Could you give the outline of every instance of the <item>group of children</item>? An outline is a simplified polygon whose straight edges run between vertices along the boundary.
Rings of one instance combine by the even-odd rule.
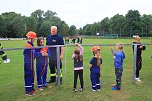
[[[100,51],[100,47],[98,46],[93,46],[92,49],[93,57],[90,61],[90,78],[92,85],[92,91],[100,91],[100,84],[101,68],[102,60]],[[122,42],[118,42],[116,45],[117,52],[116,50],[116,53],[111,45],[111,51],[113,56],[115,72],[116,81],[116,85],[112,86],[112,90],[119,90],[121,89],[121,85],[122,79],[121,79],[123,71],[123,62],[125,58],[125,55],[123,51],[124,44]],[[83,60],[82,56],[84,51],[84,49],[81,45],[76,43],[76,46],[79,46],[75,48],[74,52],[72,56],[72,57],[74,61],[74,91],[77,92],[77,90],[76,88],[78,75],[79,75],[80,83],[81,86],[80,91],[84,90],[83,89]],[[140,43],[140,37],[138,36],[135,37],[135,42],[133,42],[133,52],[134,50],[134,46],[137,45],[137,49],[136,66],[135,76],[136,75],[135,79],[136,81],[141,82],[141,81],[139,77],[139,71],[141,70],[142,66],[142,51],[146,49],[146,47]]]
[[[27,36],[28,40],[25,47],[24,52],[24,71],[25,89],[25,94],[31,96],[36,94],[36,90],[34,88],[34,75],[35,77],[34,70],[34,60],[36,57],[36,68],[37,78],[38,90],[43,90],[43,87],[47,87],[47,81],[46,83],[47,74],[48,58],[50,55],[50,50],[49,52],[48,48],[36,48],[35,50],[33,43],[34,42],[36,37],[36,33],[31,31],[29,32],[28,32],[26,36]],[[93,56],[91,60],[90,61],[90,78],[92,85],[92,91],[100,91],[101,87],[100,84],[101,68],[102,60],[100,50],[100,46],[93,46],[92,49]],[[84,49],[80,44],[76,43],[75,45],[77,46],[74,50],[72,57],[72,58],[74,62],[74,84],[73,88],[74,92],[77,92],[77,82],[78,76],[79,76],[81,88],[78,90],[83,91],[84,87],[83,76],[83,57]],[[115,52],[111,46],[111,51],[113,55],[114,65],[115,69],[116,83],[117,84],[112,87],[113,90],[120,90],[121,88],[121,78],[123,70],[123,60],[125,59],[125,55],[123,51],[124,44],[122,42],[118,42],[116,45],[116,47],[117,51]],[[37,40],[37,46],[44,46],[44,39],[41,37],[40,36]],[[143,49],[144,45],[140,48]],[[137,77],[138,79],[138,75],[139,75],[138,73]]]
[[[100,85],[101,68],[102,60],[100,50],[100,46],[93,46],[92,49],[93,56],[91,60],[90,61],[90,78],[92,85],[92,91],[100,91],[101,86]],[[114,57],[113,56],[114,62],[115,71],[116,79],[116,85],[111,88],[114,90],[120,90],[121,88],[121,78],[123,70],[123,60],[125,59],[125,55],[123,51],[123,44],[124,43],[120,42],[116,44],[116,47],[118,51],[116,52],[115,53],[113,49],[111,46],[111,50]],[[72,57],[74,61],[74,89],[72,89],[76,92],[77,91],[76,86],[78,75],[79,75],[80,82],[81,86],[80,91],[84,90],[83,89],[83,60],[82,56],[84,51],[83,47],[79,44],[75,43],[77,44],[75,45],[79,47],[76,47],[72,56]]]

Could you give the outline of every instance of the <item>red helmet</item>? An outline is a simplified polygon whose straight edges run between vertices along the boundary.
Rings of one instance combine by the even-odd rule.
[[[92,48],[92,52],[97,51],[95,50],[100,50],[100,47],[98,46],[93,46]]]
[[[36,33],[32,31],[30,31],[25,35],[29,38],[34,38],[35,40],[36,36]]]

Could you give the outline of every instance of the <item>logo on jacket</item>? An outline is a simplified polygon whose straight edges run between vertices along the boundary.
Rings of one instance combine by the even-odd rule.
[[[56,40],[51,40],[54,42],[56,42]]]

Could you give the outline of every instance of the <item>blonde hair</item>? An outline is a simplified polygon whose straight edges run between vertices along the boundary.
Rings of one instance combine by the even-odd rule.
[[[100,50],[95,50],[94,52],[93,50],[94,57],[96,54],[97,58],[97,65],[98,67],[101,63],[100,58],[101,60]]]
[[[123,49],[124,45],[124,43],[120,42],[119,41],[116,45],[116,49],[117,48],[121,50]]]
[[[135,36],[135,41],[140,41],[140,37],[139,36]]]

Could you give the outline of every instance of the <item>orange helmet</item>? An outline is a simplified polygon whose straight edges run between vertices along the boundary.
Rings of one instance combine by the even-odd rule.
[[[100,50],[100,47],[98,46],[93,46],[92,48],[92,52],[97,51],[95,50]]]
[[[34,38],[35,40],[36,36],[36,33],[32,31],[30,31],[25,35],[29,38]]]

